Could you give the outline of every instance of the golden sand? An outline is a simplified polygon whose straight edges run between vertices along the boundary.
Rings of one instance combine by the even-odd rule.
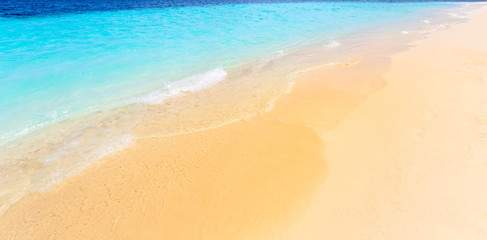
[[[383,77],[386,83],[385,87],[370,95],[332,129],[321,134],[326,146],[326,162],[329,170],[325,181],[304,215],[287,231],[276,235],[276,239],[487,239],[487,57],[487,11],[481,10],[475,12],[471,21],[432,34],[425,40],[418,41],[412,49],[393,56],[390,69]]]
[[[384,75],[382,67],[366,60],[346,65],[325,65],[295,74],[296,84],[290,93],[281,97],[272,111],[216,128],[167,137],[157,136],[137,139],[135,145],[104,160],[50,192],[28,196],[10,208],[0,219],[0,239],[485,239],[487,234],[487,49],[487,10],[474,12],[470,21],[429,35],[427,39],[416,42],[413,48],[393,56],[389,70]],[[153,126],[149,125],[138,131],[149,131]]]

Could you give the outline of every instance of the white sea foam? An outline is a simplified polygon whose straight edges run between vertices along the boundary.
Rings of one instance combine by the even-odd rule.
[[[427,34],[435,32],[446,29],[450,26],[447,24],[440,24],[442,25],[438,25],[426,30],[420,32],[420,33],[424,34],[422,35]]]
[[[275,52],[278,56],[284,55],[285,53],[285,51],[283,50],[279,50]]]
[[[421,21],[426,24],[430,24],[432,22],[430,20],[426,19]]]
[[[11,131],[5,133],[0,135],[0,142],[9,141],[10,139],[24,135],[34,130],[45,126],[49,124],[46,122],[43,123],[40,123],[34,124],[24,127],[24,128]]]
[[[41,156],[35,161],[42,165],[32,177],[35,181],[28,191],[47,191],[60,184],[65,180],[78,174],[85,169],[89,167],[100,159],[116,153],[132,145],[134,141],[130,132],[138,120],[138,114],[128,113],[124,111],[117,114],[104,116],[100,119],[93,117],[68,135],[55,141],[59,145],[49,145],[46,147],[53,147],[52,152]],[[132,100],[147,104],[158,104],[170,97],[180,95],[189,92],[197,92],[211,87],[226,78],[227,72],[220,68],[194,75],[172,83],[167,84],[162,88],[145,96]],[[54,118],[58,118],[58,112],[52,112],[48,114]],[[24,131],[29,132],[30,128]],[[26,153],[28,157],[30,153]]]
[[[269,112],[273,110],[278,99],[283,95],[287,94],[291,92],[293,87],[295,84],[294,78],[289,75],[287,76],[288,80],[286,87],[283,92],[282,92],[275,97],[275,98],[270,100],[263,109],[263,112]]]
[[[335,48],[341,45],[341,43],[335,40],[332,40],[323,45],[323,47],[328,48]]]
[[[171,97],[176,96],[183,94],[187,92],[192,92],[192,93],[204,90],[209,88],[224,80],[227,76],[227,72],[221,68],[217,68],[212,70],[202,73],[188,77],[178,81],[167,84],[162,88],[150,93],[149,94],[135,99],[129,100],[129,102],[136,102],[155,105],[160,104],[165,100]]]
[[[467,18],[466,16],[457,14],[458,13],[449,13],[448,15],[452,18],[460,19]]]

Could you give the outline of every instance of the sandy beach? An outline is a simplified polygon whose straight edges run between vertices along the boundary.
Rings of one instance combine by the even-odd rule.
[[[295,83],[290,92],[281,96],[275,103],[273,109],[233,123],[185,134],[137,138],[132,146],[107,158],[51,191],[30,195],[9,208],[0,219],[0,239],[311,239],[487,239],[487,29],[487,9],[480,8],[469,15],[470,20],[430,34],[426,38],[411,43],[411,47],[384,60],[368,56],[336,64],[326,64],[299,71],[292,75]],[[156,123],[152,122],[137,127],[134,131],[149,133]]]

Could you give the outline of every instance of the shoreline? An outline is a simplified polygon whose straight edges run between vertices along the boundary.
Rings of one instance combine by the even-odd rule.
[[[323,193],[323,184],[327,182],[333,172],[329,163],[328,145],[333,142],[333,134],[326,134],[346,122],[365,102],[377,92],[387,92],[390,80],[382,81],[383,65],[368,61],[361,61],[356,64],[343,64],[339,71],[330,72],[325,68],[300,73],[291,93],[281,96],[272,110],[229,124],[211,129],[168,137],[152,136],[137,139],[134,145],[101,161],[92,168],[68,180],[53,191],[29,196],[13,206],[0,220],[0,234],[13,234],[23,232],[27,238],[34,236],[34,231],[45,236],[80,238],[114,237],[127,238],[148,238],[164,236],[179,239],[191,239],[200,236],[210,236],[226,239],[231,238],[258,239],[267,234],[274,234],[286,226],[294,225],[286,237],[290,239],[301,231],[292,232],[299,225],[291,224],[299,218],[302,224],[309,215],[306,210],[316,202],[316,197]],[[22,216],[34,219],[50,219],[42,226],[30,226],[31,220],[27,220],[25,228],[21,227]],[[162,125],[156,121],[138,127],[134,131],[147,133]],[[65,229],[58,227],[65,221],[75,221],[93,224],[86,227],[71,225]],[[189,232],[181,226],[182,222],[201,231]],[[103,223],[99,223],[98,216],[104,216]],[[180,209],[179,204],[193,209]],[[344,148],[332,144],[335,149]],[[392,69],[396,54],[392,58]],[[168,163],[163,159],[172,159]],[[315,226],[307,222],[306,226]],[[74,231],[80,235],[71,235]],[[208,224],[208,219],[215,219]],[[205,202],[196,203],[198,199]],[[324,75],[327,81],[322,82]]]
[[[54,189],[64,181],[97,164],[99,160],[133,145],[137,138],[167,137],[215,128],[250,118],[255,115],[269,111],[282,94],[289,92],[294,81],[288,76],[303,69],[323,63],[340,66],[358,61],[361,55],[376,55],[382,58],[390,54],[407,48],[406,43],[438,29],[434,26],[441,24],[453,24],[464,20],[450,16],[449,12],[456,12],[457,16],[463,17],[466,10],[454,10],[450,6],[430,16],[433,22],[428,24],[423,23],[419,15],[412,17],[414,21],[397,20],[383,28],[373,29],[367,28],[357,32],[349,32],[338,38],[312,39],[302,45],[298,44],[284,52],[275,52],[256,60],[220,70],[216,69],[181,80],[191,81],[198,77],[206,79],[208,75],[219,78],[225,75],[225,80],[215,79],[219,82],[208,88],[204,87],[198,90],[175,81],[175,87],[165,86],[170,90],[175,90],[180,95],[168,98],[160,104],[150,104],[132,103],[143,98],[159,103],[158,97],[165,97],[163,89],[129,100],[126,106],[80,114],[75,117],[35,131],[0,148],[0,153],[6,161],[2,161],[3,177],[0,181],[4,183],[0,195],[0,216],[11,205],[27,195],[45,192]],[[409,34],[399,34],[399,28],[410,30]],[[372,52],[367,47],[380,49],[380,54]],[[151,127],[136,127],[140,125],[151,125]],[[198,87],[204,85],[198,81]],[[379,65],[387,65],[380,61]]]
[[[484,43],[487,38],[480,30],[487,21],[487,11],[484,3],[479,9],[472,13],[469,21],[452,26],[448,29],[433,33],[426,38],[413,42],[414,46],[406,51],[395,54],[391,57],[391,66],[382,76],[387,85],[371,94],[331,130],[319,134],[327,145],[326,151],[329,173],[326,180],[305,212],[292,226],[280,233],[273,235],[267,239],[322,239],[327,238],[348,239],[483,239],[487,234],[485,218],[487,196],[484,191],[487,187],[485,173],[487,164],[485,146],[485,111],[481,109],[487,100],[484,93],[487,88],[487,47]]]

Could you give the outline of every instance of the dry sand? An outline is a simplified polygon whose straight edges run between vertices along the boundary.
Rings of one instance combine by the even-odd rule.
[[[356,64],[319,67],[298,73],[293,91],[281,97],[271,112],[213,129],[175,136],[138,139],[134,146],[104,160],[96,166],[69,180],[53,191],[29,196],[12,206],[0,219],[0,239],[487,239],[487,43],[487,10],[478,10],[469,21],[432,34],[407,51],[392,56],[390,69],[385,73],[371,61],[361,61]]]
[[[487,239],[487,30],[487,12],[483,10],[474,13],[470,21],[430,35],[424,40],[418,41],[412,49],[393,56],[390,69],[383,77],[387,85],[364,100],[331,130],[321,134],[326,147],[326,160],[329,171],[325,181],[304,215],[287,231],[275,239]]]

